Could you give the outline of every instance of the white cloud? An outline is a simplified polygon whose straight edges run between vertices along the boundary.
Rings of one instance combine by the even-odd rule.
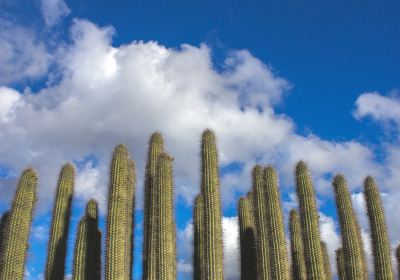
[[[17,103],[20,99],[20,94],[16,91],[12,89],[5,87],[1,87],[0,85],[0,122],[4,122],[9,121],[10,116]]]
[[[60,22],[63,17],[67,16],[70,12],[70,10],[66,4],[63,0],[41,0],[41,9],[43,18],[45,22],[46,26],[51,27],[55,25]]]

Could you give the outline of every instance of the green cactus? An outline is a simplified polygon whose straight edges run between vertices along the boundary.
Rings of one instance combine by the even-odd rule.
[[[220,188],[218,164],[216,141],[214,134],[210,129],[203,132],[201,144],[201,153],[202,157],[201,164],[201,193],[203,197],[204,213],[204,244],[205,256],[204,271],[206,279],[221,280],[223,279],[223,261],[222,226],[222,220],[220,200]]]
[[[105,280],[126,279],[126,259],[127,255],[126,240],[126,223],[127,211],[126,207],[127,201],[128,165],[129,156],[127,148],[121,144],[115,148],[113,155],[111,166],[111,172],[108,199],[107,229],[106,244],[105,275]]]
[[[291,246],[292,268],[292,280],[306,280],[306,269],[305,264],[303,244],[299,216],[296,210],[290,210],[289,219],[289,223],[291,239]]]
[[[203,205],[203,199],[200,193],[199,195],[196,196],[194,205],[193,216],[194,239],[193,241],[194,245],[193,260],[193,280],[205,280],[203,267],[204,259],[204,221],[203,214],[204,216]]]
[[[135,163],[132,159],[129,159],[128,162],[127,200],[126,212],[127,216],[126,225],[126,248],[127,252],[126,263],[127,275],[126,279],[132,279],[133,268],[134,248],[134,218],[135,200],[136,178]]]
[[[38,179],[36,173],[33,169],[29,168],[24,170],[20,178],[14,199],[12,205],[7,226],[7,231],[4,237],[0,268],[0,279],[24,279],[25,261],[27,253],[29,234],[32,221],[34,205],[37,199],[37,183]]]
[[[384,211],[379,191],[373,177],[367,176],[364,182],[364,196],[365,196],[367,212],[369,220],[372,243],[372,249],[374,258],[375,276],[375,280],[392,280],[394,277],[391,262],[391,257],[390,246],[384,214]]]
[[[145,200],[144,203],[143,247],[143,280],[152,280],[156,279],[156,258],[153,257],[156,255],[155,248],[152,244],[154,244],[157,230],[155,207],[157,199],[155,192],[155,178],[157,162],[159,156],[164,150],[164,145],[162,135],[157,132],[152,134],[149,142],[149,146],[147,158],[147,162],[145,174],[144,193]]]
[[[67,162],[62,168],[59,176],[53,211],[52,223],[48,248],[47,265],[46,263],[45,279],[50,280],[64,280],[66,249],[71,213],[71,206],[73,194],[75,171],[73,165]]]
[[[368,276],[365,272],[364,264],[366,263],[364,250],[361,238],[359,236],[359,225],[352,204],[350,195],[345,178],[341,175],[336,175],[333,180],[332,186],[333,184],[336,200],[337,210],[341,229],[341,233],[343,248],[342,246],[344,260],[343,264],[348,279],[361,279],[367,280]]]
[[[325,242],[321,241],[321,248],[323,256],[323,262],[324,266],[325,278],[326,280],[330,280],[332,279],[332,275],[330,266],[329,257],[327,249],[327,246]]]
[[[400,279],[400,245],[398,245],[396,249],[396,253],[395,251],[397,263],[398,274],[398,278]]]
[[[307,280],[326,280],[324,270],[323,257],[322,253],[319,227],[318,214],[314,189],[307,165],[301,160],[296,166],[296,189],[299,202],[300,215],[302,230],[303,241],[305,261],[307,272]]]
[[[271,277],[273,274],[274,279],[279,280],[290,279],[290,273],[287,253],[283,213],[282,214],[281,202],[278,183],[278,177],[275,170],[272,166],[268,166],[264,170],[263,174],[265,186],[264,190],[265,194],[266,225],[268,231],[269,241],[269,262]]]
[[[255,216],[257,253],[257,270],[258,276],[260,280],[267,280],[271,279],[269,267],[269,244],[267,224],[267,214],[265,196],[265,185],[263,181],[263,171],[261,165],[256,165],[252,171],[252,181],[254,216]]]
[[[345,262],[343,250],[344,249],[340,248],[335,251],[336,253],[336,257],[337,271],[339,280],[347,280],[345,266]],[[353,279],[357,279],[355,278],[350,278]]]
[[[6,230],[7,232],[6,226],[8,222],[10,212],[8,211],[6,211],[1,218],[0,223],[0,258],[2,254],[2,250],[4,245],[4,241]],[[2,265],[0,260],[0,271],[1,269],[1,265]]]
[[[159,157],[157,164],[155,188],[156,190],[158,201],[157,206],[158,218],[159,216],[158,222],[157,243],[152,245],[156,247],[157,255],[156,257],[157,261],[157,279],[170,280],[176,279],[176,229],[174,211],[173,186],[173,178],[172,163],[173,159],[167,153],[162,153]]]
[[[240,245],[241,267],[241,280],[252,280],[257,279],[257,263],[256,254],[255,225],[253,209],[252,201],[251,198],[252,194],[251,192],[245,197],[240,197],[238,206],[239,228]]]
[[[87,205],[85,214],[81,220],[78,227],[77,238],[75,246],[73,269],[73,280],[101,280],[101,233],[98,228],[98,208],[95,200],[90,200]]]

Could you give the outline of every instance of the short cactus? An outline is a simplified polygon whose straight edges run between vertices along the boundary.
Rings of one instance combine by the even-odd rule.
[[[394,277],[391,262],[391,255],[389,241],[382,203],[378,188],[373,178],[369,176],[364,180],[364,196],[365,196],[367,212],[369,220],[372,243],[372,249],[374,258],[375,276],[375,280],[392,280]]]
[[[194,240],[193,241],[194,250],[193,255],[193,280],[205,280],[204,275],[203,267],[204,259],[204,221],[203,214],[204,216],[203,205],[203,200],[201,194],[196,196],[194,204],[193,217]]]
[[[345,280],[349,279],[346,277],[345,262],[344,257],[343,250],[344,249],[340,248],[335,251],[336,253],[336,259],[337,271],[339,280]],[[354,279],[356,278],[352,278],[350,279]]]
[[[326,280],[330,280],[332,279],[332,275],[330,266],[329,257],[327,249],[327,246],[325,242],[321,241],[321,248],[323,256],[324,268],[325,276]]]
[[[48,252],[45,276],[45,279],[50,280],[64,280],[66,251],[71,213],[71,206],[73,194],[75,170],[72,164],[67,163],[62,168],[59,176],[53,211],[52,223],[48,248]]]
[[[7,226],[7,231],[4,237],[0,268],[0,279],[23,279],[25,270],[25,261],[27,253],[29,234],[31,226],[34,206],[37,199],[37,182],[38,180],[36,172],[32,169],[29,168],[24,170],[20,178],[14,199],[12,205]]]
[[[305,264],[303,244],[301,231],[301,227],[298,212],[295,210],[291,210],[289,214],[289,224],[291,239],[291,247],[292,267],[291,272],[292,270],[292,280],[306,280],[306,269]]]

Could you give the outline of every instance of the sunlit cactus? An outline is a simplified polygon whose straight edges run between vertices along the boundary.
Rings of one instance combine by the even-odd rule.
[[[157,162],[159,155],[164,151],[164,142],[161,134],[157,132],[152,134],[149,143],[145,175],[144,194],[144,213],[143,236],[143,280],[157,280],[156,271],[156,254],[155,247],[151,245],[155,242],[157,228],[156,215],[156,210],[155,206],[157,201],[155,190],[155,178]]]
[[[223,278],[223,258],[222,223],[222,217],[220,201],[220,186],[218,164],[218,159],[216,141],[214,133],[210,130],[205,130],[202,135],[201,148],[201,193],[203,198],[204,214],[204,245],[205,258],[204,267],[205,279],[222,280]]]
[[[303,240],[305,261],[307,272],[307,279],[312,280],[325,280],[325,276],[323,258],[320,241],[321,243],[317,207],[314,189],[307,165],[301,160],[296,166],[296,189],[299,202],[299,206]]]
[[[78,226],[73,265],[73,280],[101,280],[101,233],[98,228],[98,208],[95,200],[90,200],[87,205],[85,214],[82,218]]]
[[[65,266],[66,251],[69,228],[71,213],[71,207],[73,194],[75,171],[73,165],[67,162],[62,168],[59,176],[54,205],[52,216],[52,222],[48,247],[48,254],[45,275],[45,279],[50,280],[64,280]]]
[[[372,243],[372,250],[374,258],[375,276],[375,280],[392,280],[394,277],[392,269],[390,246],[382,203],[378,188],[373,178],[369,176],[364,180],[364,196],[365,196],[367,212],[369,220]]]
[[[126,246],[126,223],[127,211],[126,207],[127,201],[128,165],[129,156],[127,148],[124,145],[120,144],[114,150],[111,166],[110,182],[109,186],[108,201],[107,226],[106,247],[105,272],[105,280],[124,279],[126,278],[126,258],[128,254]]]
[[[32,220],[34,206],[37,199],[37,183],[38,179],[36,173],[33,169],[29,168],[24,170],[19,180],[15,196],[13,200],[8,222],[6,226],[7,230],[3,242],[4,246],[3,247],[0,264],[0,279],[24,279],[25,265],[25,261],[27,254],[29,236]]]
[[[303,244],[299,216],[296,210],[291,210],[289,214],[289,224],[291,239],[291,253],[292,261],[291,272],[293,280],[307,280],[306,273],[306,269],[305,264]]]
[[[203,200],[201,194],[198,194],[195,199],[193,213],[193,223],[194,223],[193,227],[194,231],[193,235],[194,235],[193,245],[194,249],[193,256],[193,280],[205,280],[204,276],[203,265],[205,256],[204,255],[204,219]]]
[[[239,225],[240,250],[241,268],[241,280],[250,280],[257,279],[257,263],[256,254],[255,225],[253,209],[252,200],[251,198],[252,194],[251,191],[248,195],[239,199],[238,209]]]
[[[327,246],[325,242],[321,241],[321,248],[323,256],[324,268],[325,276],[326,280],[330,280],[332,279],[332,275],[330,266],[329,257],[327,249]]]
[[[333,184],[336,201],[338,215],[341,231],[341,235],[343,248],[344,266],[346,274],[348,279],[362,279],[366,280],[369,276],[365,274],[364,263],[365,265],[365,255],[361,238],[359,236],[359,225],[352,204],[350,195],[345,178],[341,175],[336,175],[333,180]]]
[[[347,280],[345,268],[345,262],[344,257],[343,250],[344,249],[340,248],[335,251],[336,253],[336,258],[337,272],[339,280]],[[350,278],[353,279],[355,278]]]
[[[133,267],[134,249],[134,217],[135,201],[136,179],[135,163],[132,159],[128,159],[128,168],[127,191],[127,199],[126,212],[127,216],[126,225],[126,248],[127,252],[126,261],[126,270],[127,275],[126,277],[128,280],[132,278]]]
[[[1,255],[2,249],[4,245],[4,241],[6,230],[6,225],[7,225],[10,213],[9,211],[6,211],[3,215],[0,220],[0,257]],[[1,266],[1,261],[0,264]]]
[[[264,169],[263,175],[265,187],[264,186],[265,196],[266,224],[268,232],[269,242],[269,263],[271,275],[274,279],[279,280],[290,279],[289,261],[288,262],[283,214],[281,206],[281,202],[278,183],[278,177],[275,170],[272,166],[269,166]]]

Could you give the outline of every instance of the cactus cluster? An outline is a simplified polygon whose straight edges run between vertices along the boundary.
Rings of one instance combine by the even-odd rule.
[[[290,252],[286,243],[284,216],[281,203],[278,174],[273,167],[257,165],[252,170],[252,190],[238,200],[239,237],[242,280],[328,280],[333,279],[326,243],[321,240],[316,195],[308,166],[300,160],[295,167],[295,183],[299,207],[289,211]],[[107,280],[131,280],[133,274],[135,209],[136,199],[136,177],[135,164],[126,146],[120,143],[114,150],[111,162],[106,227],[104,269],[102,274],[102,236],[99,226],[100,215],[96,201],[92,199],[87,202],[86,210],[80,221],[77,229],[71,279],[80,280],[99,280],[103,277]],[[156,132],[150,137],[144,185],[143,258],[143,280],[175,280],[177,275],[176,227],[174,201],[173,158],[164,151],[164,142],[160,133]],[[204,130],[201,141],[201,173],[200,192],[195,198],[193,212],[193,280],[224,280],[223,261],[222,216],[220,193],[220,184],[216,138],[212,130]],[[0,221],[0,279],[23,279],[30,231],[36,198],[38,178],[34,170],[28,167],[21,175],[10,210],[3,214]],[[352,203],[347,183],[343,175],[336,175],[332,181],[341,233],[342,247],[336,250],[336,263],[339,280],[368,280],[368,270],[360,228]],[[72,164],[68,163],[61,168],[55,196],[45,272],[45,278],[50,280],[65,279],[67,239],[70,222],[75,172]],[[394,280],[394,274],[383,206],[377,184],[369,175],[364,182],[364,194],[371,233],[375,280]],[[395,251],[400,271],[400,244]]]

